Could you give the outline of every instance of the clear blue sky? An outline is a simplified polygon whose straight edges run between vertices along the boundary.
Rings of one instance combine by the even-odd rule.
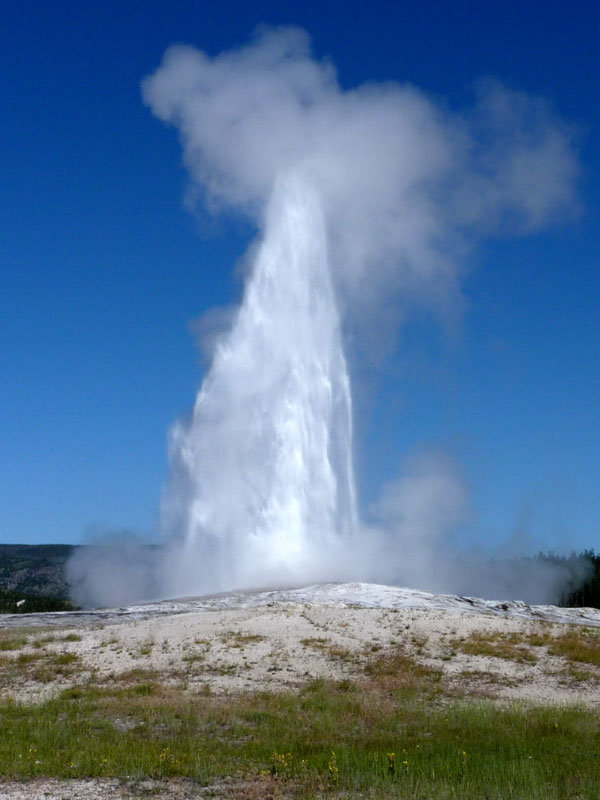
[[[203,371],[187,325],[205,310],[240,295],[233,269],[253,233],[236,222],[194,219],[182,206],[186,180],[174,131],[164,128],[141,103],[139,80],[156,68],[167,45],[188,42],[212,53],[244,43],[257,23],[296,23],[311,32],[317,56],[330,55],[346,88],[368,80],[408,81],[454,105],[462,104],[477,77],[496,76],[514,88],[546,97],[556,112],[580,128],[583,214],[577,223],[524,239],[489,242],[473,256],[463,285],[467,304],[460,329],[449,335],[428,321],[406,329],[398,356],[389,363],[375,393],[357,392],[357,464],[364,507],[409,451],[420,446],[444,447],[456,459],[470,491],[469,536],[492,544],[515,535],[531,547],[600,548],[600,186],[599,7],[595,2],[393,2],[205,2],[0,0],[1,105],[0,156],[2,187],[0,287],[1,393],[0,542],[81,542],[89,525],[151,533],[156,527],[160,489],[166,475],[166,431],[173,419],[190,407]]]

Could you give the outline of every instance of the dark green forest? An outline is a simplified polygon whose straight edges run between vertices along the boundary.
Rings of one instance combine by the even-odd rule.
[[[0,590],[0,614],[28,613],[43,612],[66,611],[77,610],[77,607],[66,598],[50,597],[42,595],[36,595]]]
[[[69,598],[69,589],[65,575],[65,564],[76,547],[71,545],[16,545],[0,544],[0,613],[26,613],[71,610],[75,608]]]

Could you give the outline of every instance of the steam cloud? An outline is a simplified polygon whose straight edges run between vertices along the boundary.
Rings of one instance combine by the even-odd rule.
[[[231,211],[247,216],[260,231],[242,303],[221,335],[213,336],[213,361],[197,397],[192,420],[173,425],[169,448],[173,476],[162,501],[166,542],[159,555],[157,595],[176,595],[328,579],[380,580],[446,591],[468,590],[467,573],[448,552],[448,574],[435,574],[447,532],[461,520],[467,505],[465,490],[448,461],[429,455],[412,462],[403,476],[385,486],[375,508],[376,526],[360,523],[352,463],[352,406],[344,335],[360,339],[362,322],[390,297],[426,306],[443,316],[461,313],[460,278],[467,254],[482,236],[529,234],[577,212],[575,185],[578,169],[571,128],[555,117],[543,101],[511,90],[490,79],[477,84],[473,106],[457,111],[410,85],[368,83],[347,91],[340,86],[332,63],[314,59],[307,33],[297,28],[262,28],[247,46],[212,57],[190,46],[170,47],[156,73],[143,82],[143,99],[157,117],[178,130],[190,179],[188,202],[212,212]],[[72,564],[72,575],[84,603],[91,570]],[[506,579],[497,576],[495,592],[508,590]]]

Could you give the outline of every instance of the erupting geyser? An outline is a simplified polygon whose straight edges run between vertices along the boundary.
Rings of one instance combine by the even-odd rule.
[[[577,162],[571,143],[572,132],[538,99],[506,89],[493,80],[478,84],[474,106],[453,112],[410,85],[369,83],[347,91],[340,86],[331,62],[314,60],[308,35],[298,28],[260,28],[248,46],[212,57],[187,45],[169,48],[159,69],[143,83],[143,98],[157,117],[178,129],[190,178],[190,200],[201,200],[211,212],[225,209],[249,218],[261,234],[241,303],[231,326],[218,341],[190,420],[174,424],[170,436],[171,477],[163,501],[165,544],[149,558],[147,549],[125,561],[120,547],[80,552],[69,567],[76,601],[88,605],[243,588],[327,580],[372,580],[440,591],[505,594],[503,581],[472,581],[483,573],[452,557],[444,542],[445,533],[463,515],[465,491],[448,460],[429,456],[412,463],[406,476],[387,482],[367,528],[359,519],[353,473],[351,393],[342,330],[364,349],[362,321],[368,320],[371,340],[383,328],[389,341],[400,317],[414,304],[457,319],[461,308],[460,277],[465,256],[481,235],[536,232],[574,207]]]
[[[167,542],[160,570],[163,596],[333,579],[417,580],[420,588],[437,588],[430,580],[431,564],[441,560],[440,535],[460,517],[464,491],[447,467],[431,460],[404,479],[387,484],[379,508],[386,517],[368,529],[359,523],[353,473],[351,392],[340,322],[340,302],[356,341],[361,335],[354,322],[394,295],[445,313],[460,305],[459,265],[469,239],[498,228],[536,231],[571,203],[576,165],[567,132],[540,101],[506,90],[494,81],[481,85],[474,109],[452,114],[411,86],[370,84],[346,91],[340,87],[331,63],[313,59],[307,34],[297,28],[262,28],[248,46],[212,57],[188,46],[171,47],[158,71],[143,83],[144,99],[159,118],[178,127],[194,196],[201,196],[210,209],[229,208],[249,216],[260,231],[260,240],[234,322],[219,340],[189,421],[176,423],[169,434],[172,477],[162,502]]]
[[[358,529],[352,459],[352,420],[350,387],[328,262],[326,234],[320,198],[300,169],[278,177],[267,211],[264,238],[253,264],[242,303],[230,332],[218,342],[211,367],[199,392],[190,424],[176,424],[171,432],[170,455],[175,477],[167,495],[167,505],[176,516],[175,525],[181,539],[176,579],[180,591],[197,591],[200,570],[204,589],[288,583],[327,577],[327,566],[338,549],[349,548]]]

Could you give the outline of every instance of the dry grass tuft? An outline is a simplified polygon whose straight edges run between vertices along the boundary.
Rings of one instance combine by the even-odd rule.
[[[469,637],[449,641],[452,647],[468,655],[500,658],[520,662],[536,663],[539,657],[529,649],[526,636],[522,634],[511,633],[474,631]]]
[[[600,632],[588,628],[584,628],[580,630],[571,629],[555,637],[551,642],[549,646],[549,650],[552,654],[561,656],[572,662],[578,662],[600,667]]]
[[[347,662],[357,663],[360,657],[348,649],[335,644],[329,639],[321,637],[308,637],[300,640],[300,644],[307,648],[311,648],[321,652],[331,658]]]
[[[436,694],[439,690],[442,677],[442,672],[418,662],[400,647],[395,648],[371,660],[366,666],[365,671],[370,680],[371,686],[378,691],[416,693],[420,691],[429,691],[433,689]]]

